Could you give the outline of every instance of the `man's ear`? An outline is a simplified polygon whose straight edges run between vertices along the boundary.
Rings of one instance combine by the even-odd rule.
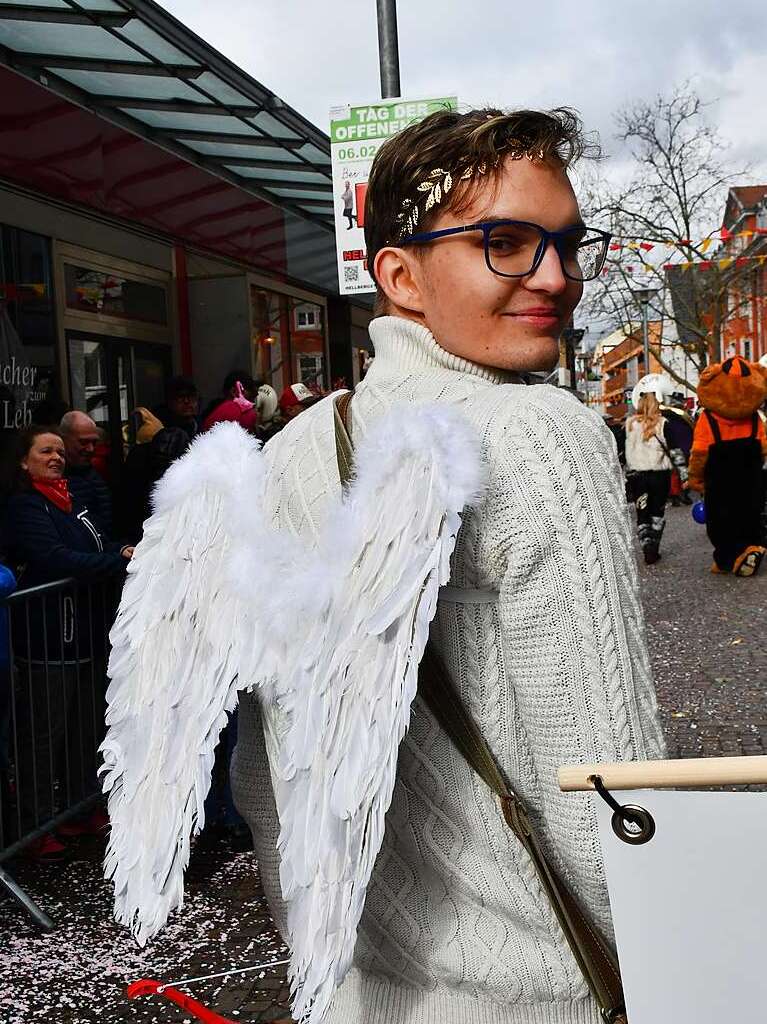
[[[424,306],[422,293],[423,275],[423,268],[416,254],[411,250],[390,246],[382,249],[377,253],[374,266],[375,278],[392,305],[413,313],[423,313]]]

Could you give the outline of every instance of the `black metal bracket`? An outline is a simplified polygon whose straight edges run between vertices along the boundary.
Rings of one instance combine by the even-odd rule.
[[[613,810],[611,825],[616,836],[624,842],[630,845],[642,845],[650,841],[655,834],[656,828],[654,818],[646,809],[636,805],[630,804],[620,805],[605,787],[601,776],[595,775],[589,778],[596,791]]]

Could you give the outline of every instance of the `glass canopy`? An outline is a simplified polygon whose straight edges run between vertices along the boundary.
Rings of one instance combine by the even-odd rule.
[[[247,191],[327,230],[333,231],[333,200],[329,140],[317,127],[232,63],[151,0],[0,0],[0,62],[77,104]]]

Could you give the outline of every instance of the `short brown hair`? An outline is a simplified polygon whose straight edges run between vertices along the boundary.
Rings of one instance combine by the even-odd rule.
[[[381,249],[402,237],[402,216],[407,201],[416,202],[419,197],[419,187],[437,167],[450,172],[455,179],[468,169],[482,167],[493,180],[498,180],[506,153],[525,154],[538,160],[556,161],[565,168],[583,155],[596,155],[596,144],[584,136],[578,114],[567,108],[558,108],[547,112],[523,110],[509,112],[488,108],[461,113],[450,110],[437,111],[409,126],[386,142],[377,153],[371,170],[366,196],[364,219],[368,269],[374,278],[374,260]],[[468,206],[476,192],[477,181],[474,177],[463,187],[454,187],[442,203],[420,211],[418,230],[427,232],[441,210],[450,209],[457,213]],[[379,287],[377,308],[383,297]]]

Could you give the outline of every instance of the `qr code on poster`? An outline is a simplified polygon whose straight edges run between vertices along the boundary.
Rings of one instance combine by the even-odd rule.
[[[355,264],[350,266],[344,266],[344,281],[347,283],[357,283],[359,280],[359,268]]]

